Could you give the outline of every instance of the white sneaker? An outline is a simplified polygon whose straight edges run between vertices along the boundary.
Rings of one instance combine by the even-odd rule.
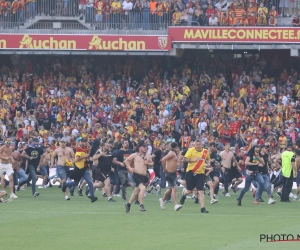
[[[174,206],[174,211],[177,211],[181,209],[182,207],[183,206],[178,204]]]
[[[57,180],[55,177],[53,180],[53,184],[54,184],[58,181]]]
[[[295,195],[291,198],[295,201],[296,201],[298,197],[299,196]]]
[[[225,194],[226,197],[230,197],[231,195],[228,193]]]
[[[288,195],[290,196],[288,197],[293,199],[294,197],[295,196],[291,193]]]
[[[165,208],[165,203],[161,197],[159,200],[160,204],[160,208],[164,210]],[[176,211],[176,210],[175,209],[175,211]]]
[[[274,184],[272,184],[271,187],[271,193],[275,192],[274,191]]]
[[[66,194],[65,199],[66,200],[70,200],[70,199]]]
[[[214,199],[219,199],[219,197],[218,196],[214,194]]]
[[[210,203],[213,204],[217,203],[219,201],[215,199],[212,199]]]
[[[19,189],[23,191],[25,190],[27,190],[23,187]]]
[[[13,192],[10,196],[11,199],[17,199],[19,197],[17,196],[16,196]]]
[[[113,196],[118,197],[122,196],[119,194],[114,194]]]
[[[277,201],[271,198],[269,198],[268,203],[269,204],[275,204],[276,202]]]
[[[44,186],[38,186],[38,189],[44,189],[46,187]]]

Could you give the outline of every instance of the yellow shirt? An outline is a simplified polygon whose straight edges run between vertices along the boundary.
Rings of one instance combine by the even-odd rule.
[[[247,92],[246,88],[241,88],[239,91],[240,98],[242,98]]]
[[[83,169],[85,166],[85,159],[81,159],[83,160],[77,161],[75,163],[76,167],[80,169]],[[87,154],[84,152],[76,152],[75,154],[75,158],[76,156],[81,157]]]
[[[183,89],[183,94],[184,94],[188,96],[190,93],[190,88],[188,86],[184,86]]]
[[[149,97],[150,96],[154,94],[154,93],[158,93],[158,90],[155,88],[151,89],[149,89],[148,92]]]
[[[190,148],[186,153],[184,157],[188,159],[201,158],[199,161],[195,162],[189,162],[187,167],[186,172],[192,171],[196,174],[204,174],[205,170],[205,165],[206,167],[205,161],[210,159],[210,155],[208,150],[204,148],[200,152],[196,150],[195,146],[194,148]]]
[[[119,13],[120,13],[121,5],[121,3],[119,2],[112,2],[111,5],[112,9],[114,14]],[[117,10],[114,9],[118,8],[117,9]]]

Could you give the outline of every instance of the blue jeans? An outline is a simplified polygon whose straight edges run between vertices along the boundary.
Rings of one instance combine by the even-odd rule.
[[[245,182],[245,186],[243,190],[241,192],[238,198],[238,200],[240,200],[241,201],[245,193],[249,190],[252,181],[253,183],[254,179],[257,183],[258,185],[257,191],[255,197],[256,201],[257,200],[261,197],[264,185],[264,180],[261,174],[257,172],[255,172],[253,173],[257,175],[251,175],[247,174],[246,177]]]
[[[93,7],[86,7],[86,22],[91,23],[92,22],[93,12]]]
[[[150,29],[149,21],[150,17],[150,10],[151,9],[147,8],[145,9],[144,9],[142,13],[143,13],[143,29],[148,30]]]
[[[36,3],[34,2],[30,2],[29,4],[30,14],[30,18],[31,18],[35,17],[36,13],[35,14],[36,10]]]
[[[47,166],[41,166],[40,168],[40,172],[43,177],[47,175],[48,175],[47,168]]]
[[[21,168],[16,172],[14,173],[17,175],[17,179],[18,178],[20,183],[25,182],[28,178],[28,174],[27,176],[23,168]]]
[[[24,10],[19,10],[19,21],[20,23],[24,23]]]
[[[32,187],[32,193],[34,194],[36,191],[36,180],[37,182],[36,168],[34,166],[30,165],[28,167],[29,171],[29,175],[27,181],[28,183],[31,179],[32,183],[31,185]]]
[[[88,169],[86,169],[83,176],[82,175],[82,179],[84,179],[86,181],[88,185],[89,191],[91,197],[94,197],[94,190],[93,185],[92,178]],[[74,191],[76,186],[78,185],[79,181],[78,181],[74,180],[76,181],[72,181],[65,184],[65,186],[66,186],[70,188],[70,191]]]
[[[164,171],[163,173],[163,169],[161,166],[160,171],[160,180],[158,180],[158,184],[159,184],[161,188],[165,188],[166,186],[166,179]]]
[[[273,196],[272,195],[271,190],[270,178],[268,174],[264,174],[266,175],[262,175],[264,182],[263,192],[264,191],[266,191],[269,197]],[[255,188],[259,187],[258,186],[257,182],[255,181],[252,182],[252,183]]]
[[[66,167],[62,166],[57,166],[56,170],[57,174],[61,180],[66,180],[67,178],[67,171],[70,170]]]

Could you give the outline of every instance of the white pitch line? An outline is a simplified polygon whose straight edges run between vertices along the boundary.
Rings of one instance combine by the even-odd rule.
[[[40,211],[42,212],[34,211],[7,211],[4,213],[11,213],[32,214],[83,214],[81,215],[88,214],[97,214],[116,215],[121,215],[126,214],[125,212],[121,213],[105,212],[81,212],[71,211],[67,212],[59,211],[49,211],[51,212],[45,211]],[[161,214],[165,216],[167,215],[174,216],[199,216],[201,215],[201,213],[189,214],[184,214],[179,212],[174,214],[175,213],[168,213],[162,212]],[[212,214],[212,216],[227,217],[253,217],[253,215],[239,214],[241,215],[230,215]],[[300,216],[285,216],[282,218],[300,218]],[[263,217],[270,218],[278,218],[278,216],[274,216],[276,215],[272,216],[265,216]],[[155,213],[156,215],[159,213]],[[153,213],[150,214],[153,215]],[[209,215],[210,214],[206,215],[209,216]]]

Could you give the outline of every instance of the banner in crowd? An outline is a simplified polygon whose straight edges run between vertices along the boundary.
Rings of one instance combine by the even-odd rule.
[[[300,43],[300,28],[276,27],[169,27],[168,31],[169,33],[169,39],[173,42],[213,42],[236,43]]]
[[[27,34],[23,35],[9,34],[1,34],[0,39],[0,49],[25,49],[54,50],[78,50],[121,51],[169,51],[171,48],[171,42],[169,41],[167,36],[151,36],[125,35],[121,36],[117,35],[49,35],[35,35]]]

